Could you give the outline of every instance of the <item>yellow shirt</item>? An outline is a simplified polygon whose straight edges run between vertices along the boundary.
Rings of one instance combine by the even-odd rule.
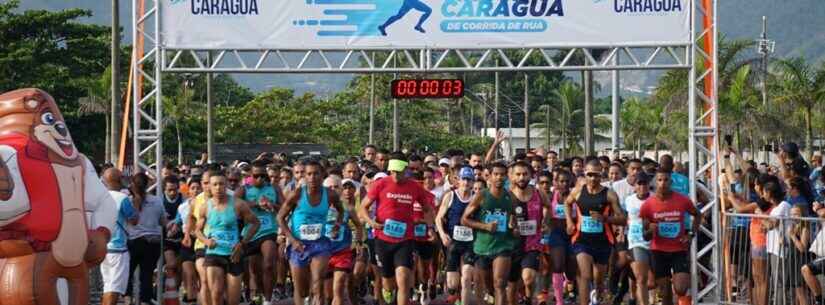
[[[207,198],[203,192],[193,199],[191,203],[193,211],[193,216],[196,221],[200,221],[201,217],[201,211],[206,208],[206,204]],[[197,250],[205,248],[205,244],[197,238],[193,249]],[[208,234],[208,226],[205,226],[204,231],[205,234]]]

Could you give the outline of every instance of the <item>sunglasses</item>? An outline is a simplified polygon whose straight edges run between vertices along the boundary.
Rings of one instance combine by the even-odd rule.
[[[594,178],[601,177],[601,173],[589,172],[590,173],[586,173],[586,176],[590,178]]]
[[[269,178],[269,176],[265,174],[255,174],[257,175],[253,175],[251,176],[255,179],[265,179]]]
[[[230,179],[226,180],[229,182],[236,183],[240,181],[237,179]]]

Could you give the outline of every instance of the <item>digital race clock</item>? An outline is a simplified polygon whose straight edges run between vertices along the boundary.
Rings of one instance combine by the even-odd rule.
[[[393,98],[406,99],[423,99],[446,98],[462,98],[464,95],[464,84],[463,80],[457,79],[402,79],[391,81],[391,93]]]

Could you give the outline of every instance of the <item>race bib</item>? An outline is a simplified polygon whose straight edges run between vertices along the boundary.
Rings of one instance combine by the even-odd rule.
[[[407,223],[396,221],[391,219],[387,219],[384,224],[383,233],[388,236],[394,238],[403,238],[405,235],[407,227]]]
[[[518,224],[519,231],[521,236],[531,236],[536,234],[537,230],[537,224],[536,220],[530,220],[526,221],[519,221]]]
[[[565,218],[566,216],[564,205],[559,204],[555,206],[554,211],[556,218]]]
[[[425,224],[418,224],[414,226],[414,236],[417,237],[426,237],[427,233],[427,225]]]
[[[333,230],[335,226],[334,224],[327,224],[323,227],[325,227],[325,236],[334,242],[338,242],[343,241],[344,235],[344,233],[343,228],[339,228],[338,232],[336,236],[333,236],[334,234]]]
[[[506,213],[504,214],[487,214],[484,220],[483,221],[488,224],[488,223],[497,222],[496,232],[506,232],[507,222],[507,217]]]
[[[677,222],[659,222],[658,225],[658,236],[666,238],[673,239],[679,236],[681,229],[681,223]]]
[[[260,227],[259,231],[270,231],[275,229],[274,222],[271,215],[264,215],[259,217],[258,218],[260,223]]]
[[[589,216],[582,216],[581,221],[581,231],[584,233],[604,233],[604,226],[602,222],[594,219]]]
[[[236,245],[238,241],[238,232],[234,231],[218,231],[210,233],[211,238],[215,240],[217,244],[216,247],[219,248],[226,248],[230,249]]]
[[[458,226],[454,226],[453,233],[453,239],[457,241],[468,242],[473,240],[473,231],[471,228],[464,226],[460,226],[456,225]]]
[[[323,228],[323,224],[304,224],[299,227],[300,239],[306,241],[314,241],[320,239],[322,230]]]
[[[642,243],[644,242],[643,233],[643,225],[640,223],[631,223],[628,229],[628,238],[631,243]]]

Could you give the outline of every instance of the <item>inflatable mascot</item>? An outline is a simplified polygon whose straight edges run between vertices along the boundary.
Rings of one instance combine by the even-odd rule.
[[[52,97],[40,89],[22,89],[0,95],[0,305],[11,304],[20,305],[89,304],[89,268],[100,263],[106,255],[106,247],[117,216],[116,205],[97,176],[90,161],[76,150],[63,117]]]

